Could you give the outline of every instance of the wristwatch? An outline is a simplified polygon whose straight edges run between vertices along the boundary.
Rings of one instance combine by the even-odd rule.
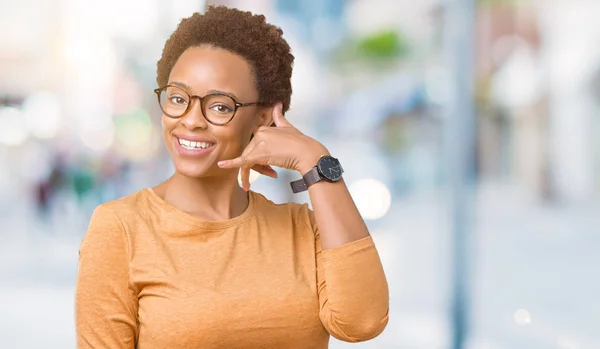
[[[294,181],[290,183],[293,193],[298,193],[307,190],[309,186],[323,180],[330,182],[335,182],[340,180],[344,171],[338,159],[328,155],[325,155],[320,158],[315,167],[305,174],[302,179]]]

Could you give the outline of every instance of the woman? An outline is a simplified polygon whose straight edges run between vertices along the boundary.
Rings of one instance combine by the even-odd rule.
[[[211,7],[204,15],[196,14],[183,20],[166,43],[157,67],[159,87],[156,91],[162,112],[163,137],[176,169],[173,176],[160,185],[99,206],[95,211],[81,245],[76,295],[76,327],[78,348],[327,348],[330,335],[349,342],[369,340],[382,332],[388,321],[388,287],[378,254],[367,229],[341,177],[342,168],[322,144],[298,131],[284,116],[290,104],[293,57],[280,29],[266,23],[264,17],[223,7]],[[308,190],[314,211],[295,203],[275,204],[249,189],[249,170],[253,169],[267,176],[277,177],[271,166],[293,169],[306,176],[292,185],[295,191]],[[238,172],[242,176],[242,189],[238,183]]]

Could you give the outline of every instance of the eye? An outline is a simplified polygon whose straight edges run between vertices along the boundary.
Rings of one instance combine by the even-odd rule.
[[[179,96],[170,96],[169,99],[171,103],[176,104],[183,105],[187,103],[185,99]]]
[[[234,112],[232,111],[234,110],[230,107],[224,104],[217,104],[213,106],[210,109],[215,111],[219,113],[226,114]]]

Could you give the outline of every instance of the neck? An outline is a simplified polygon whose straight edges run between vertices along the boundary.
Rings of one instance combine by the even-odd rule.
[[[163,198],[166,202],[183,211],[204,220],[217,221],[230,219],[241,215],[246,209],[248,205],[248,195],[238,184],[237,171],[230,176],[226,177],[217,177],[195,178],[189,177],[176,173],[170,178],[156,188],[157,194]]]

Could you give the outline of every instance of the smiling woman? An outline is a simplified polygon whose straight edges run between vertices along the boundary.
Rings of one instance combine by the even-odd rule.
[[[166,44],[158,66],[158,87],[155,91],[162,112],[163,140],[175,166],[175,173],[165,182],[99,206],[94,213],[81,246],[76,296],[76,328],[79,348],[327,348],[330,335],[345,341],[361,341],[373,338],[383,331],[388,321],[388,286],[376,248],[342,178],[343,168],[321,143],[303,134],[285,119],[291,96],[291,77],[293,57],[280,29],[266,23],[264,17],[224,7],[211,7],[204,15],[196,14],[183,20]],[[271,165],[299,171],[303,178],[292,183],[294,191],[308,190],[314,210],[295,203],[277,205],[249,188],[250,168],[273,178],[277,175]],[[241,175],[242,188],[238,183],[238,171]]]
[[[172,69],[167,85],[158,89],[159,102],[163,111],[163,136],[178,173],[191,177],[210,176],[225,172],[216,166],[218,160],[233,158],[239,155],[248,143],[252,134],[256,132],[259,127],[270,123],[270,112],[265,108],[258,108],[256,102],[245,104],[236,101],[233,96],[249,101],[255,101],[259,99],[251,66],[244,58],[227,50],[206,46],[198,46],[186,49],[181,55]],[[209,147],[196,147],[201,142]],[[235,171],[226,171],[233,175]],[[206,132],[210,126],[211,132]],[[249,107],[237,109],[241,106]]]

